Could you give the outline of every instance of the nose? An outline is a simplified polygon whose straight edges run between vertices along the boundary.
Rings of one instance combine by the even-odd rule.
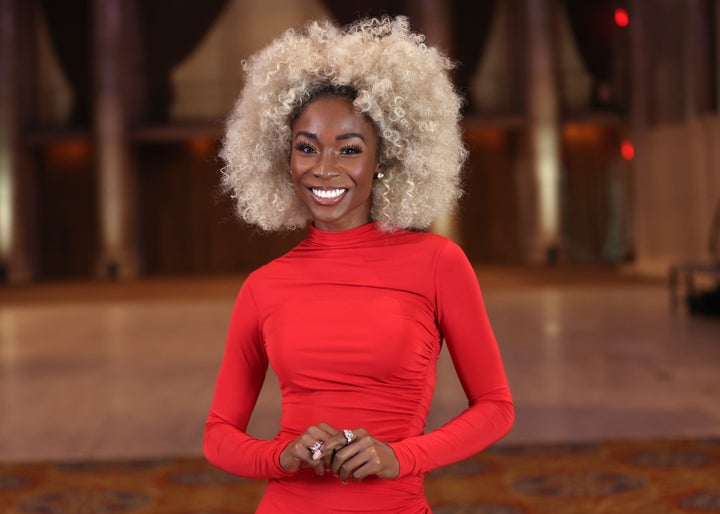
[[[326,151],[321,155],[316,167],[313,171],[315,176],[322,178],[330,178],[339,175],[339,172],[336,159],[334,153],[330,151]]]

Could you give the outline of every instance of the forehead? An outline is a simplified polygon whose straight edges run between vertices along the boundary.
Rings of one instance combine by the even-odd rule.
[[[356,111],[350,98],[339,96],[323,96],[313,100],[303,107],[299,114],[292,124],[293,131],[302,130],[335,130],[342,131],[346,129],[356,131],[370,132],[376,134],[374,123],[365,115]]]

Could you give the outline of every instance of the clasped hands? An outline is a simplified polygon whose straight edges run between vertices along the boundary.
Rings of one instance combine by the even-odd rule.
[[[395,479],[399,473],[399,463],[393,450],[388,445],[377,440],[363,428],[353,429],[354,439],[349,443],[343,431],[335,428],[325,422],[310,427],[283,450],[280,456],[280,464],[287,472],[295,472],[304,468],[313,468],[318,475],[323,475],[329,470],[345,483],[352,478],[358,481],[372,475],[387,479]],[[309,451],[318,442],[322,443],[318,451]]]

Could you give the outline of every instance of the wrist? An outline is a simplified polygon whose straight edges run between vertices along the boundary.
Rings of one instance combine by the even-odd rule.
[[[298,470],[293,468],[297,467],[296,466],[296,459],[290,454],[289,447],[290,443],[287,443],[282,449],[279,453],[277,460],[278,464],[282,473],[291,474]]]

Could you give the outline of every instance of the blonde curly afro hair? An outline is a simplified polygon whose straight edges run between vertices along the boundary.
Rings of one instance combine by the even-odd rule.
[[[371,215],[383,230],[426,228],[440,215],[452,208],[460,194],[459,175],[467,154],[459,127],[461,102],[447,74],[453,66],[449,59],[435,48],[425,45],[423,35],[410,32],[408,18],[363,19],[343,29],[327,21],[309,23],[304,34],[289,30],[242,64],[247,76],[244,88],[229,118],[220,154],[224,162],[222,185],[235,197],[239,217],[268,231],[302,227],[311,219],[309,211],[296,196],[289,168],[292,120],[317,90],[325,88],[351,88],[354,93],[353,107],[375,122],[380,139],[379,162],[385,178],[374,182]]]

